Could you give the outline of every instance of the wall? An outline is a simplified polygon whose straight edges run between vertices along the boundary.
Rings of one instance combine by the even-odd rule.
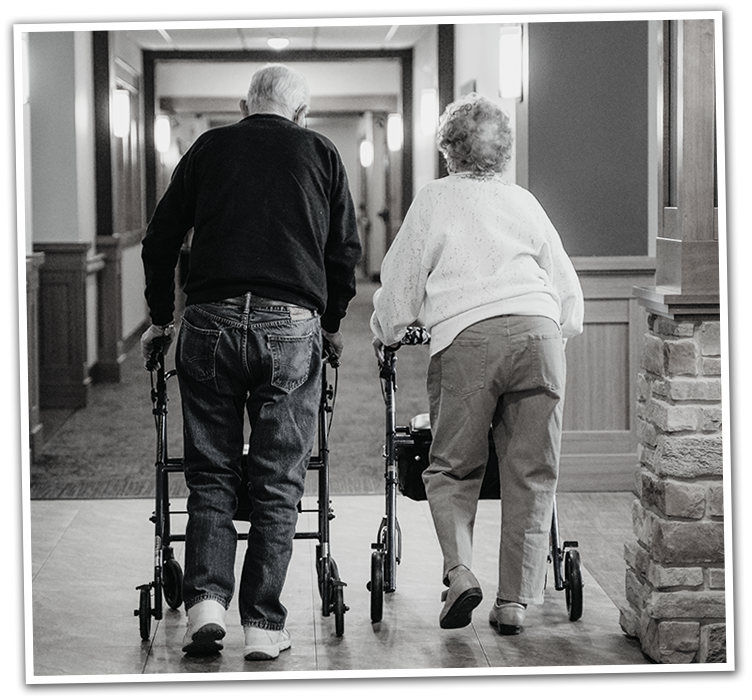
[[[94,168],[91,37],[90,32],[31,32],[29,36],[29,83],[30,159],[26,161],[31,170],[31,225],[29,231],[34,242],[93,242],[95,235]]]
[[[533,23],[529,24],[529,86],[528,123],[529,145],[529,188],[540,199],[560,233],[570,256],[611,256],[644,255],[648,254],[648,22],[593,22]]]
[[[234,97],[238,99],[245,97],[252,74],[263,66],[263,62],[171,61],[157,61],[154,81],[161,95],[169,95],[173,97]],[[300,63],[285,61],[282,53],[279,60],[303,73],[308,83],[313,96],[322,95],[354,96],[368,94],[393,94],[399,91],[400,79],[399,63],[393,60],[365,59],[349,62],[321,62],[313,61]]]
[[[438,89],[437,59],[438,55],[438,31],[436,27],[429,27],[414,47],[413,62],[414,66],[413,73],[414,84],[413,89],[413,189],[414,195],[428,182],[436,178],[437,174],[438,152],[436,146],[434,133],[426,134],[421,130],[421,92],[425,89]],[[435,116],[438,124],[438,111]]]
[[[475,84],[475,91],[497,104],[508,115],[513,132],[517,137],[517,101],[499,97],[499,55],[498,51],[500,28],[500,24],[457,24],[455,30],[455,99],[461,95],[464,87],[472,80]],[[513,182],[519,182],[516,175],[517,163],[517,143],[515,143],[512,158],[505,173],[504,179]]]
[[[90,381],[89,370],[98,360],[97,276],[103,261],[96,251],[95,165],[92,32],[75,32],[31,32],[28,37],[29,57],[28,151],[24,162],[30,170],[30,217],[25,233],[32,241],[32,251],[43,254],[45,259],[40,269],[39,314],[39,348],[40,406],[49,408],[78,407],[85,405]]]

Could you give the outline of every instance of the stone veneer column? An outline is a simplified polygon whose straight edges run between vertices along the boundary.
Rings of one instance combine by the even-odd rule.
[[[726,662],[724,540],[720,322],[710,317],[677,320],[649,314],[638,384],[638,451],[637,496],[632,509],[635,540],[625,544],[627,607],[620,612],[623,631],[639,639],[644,653],[660,663]]]

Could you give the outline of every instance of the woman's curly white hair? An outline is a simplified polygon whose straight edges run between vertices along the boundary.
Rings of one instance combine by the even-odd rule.
[[[452,173],[466,172],[479,176],[487,176],[503,172],[511,159],[513,137],[508,117],[498,106],[488,99],[475,93],[471,93],[455,101],[447,106],[440,120],[437,136],[437,146],[445,157],[448,171]]]

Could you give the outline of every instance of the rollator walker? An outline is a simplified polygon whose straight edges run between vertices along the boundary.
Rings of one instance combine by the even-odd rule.
[[[157,370],[151,371],[151,397],[156,430],[156,457],[155,466],[156,488],[155,509],[150,519],[155,525],[153,581],[139,586],[139,605],[133,614],[139,618],[141,640],[149,640],[152,618],[160,621],[163,617],[163,601],[173,610],[179,609],[183,602],[182,592],[183,578],[182,568],[174,555],[172,542],[185,542],[185,534],[172,532],[171,520],[173,515],[187,515],[187,510],[171,510],[169,495],[169,479],[171,474],[178,473],[183,474],[183,458],[169,456],[167,446],[168,380],[176,375],[176,370],[165,371],[164,354],[160,348],[152,356]],[[315,450],[309,461],[308,470],[318,474],[317,508],[306,509],[299,502],[298,513],[318,513],[316,530],[295,532],[295,539],[314,539],[318,541],[316,548],[316,568],[322,616],[334,615],[336,636],[341,637],[344,633],[344,615],[348,609],[344,602],[344,588],[347,584],[340,579],[338,567],[330,551],[330,521],[335,517],[329,496],[329,464],[328,435],[336,394],[338,359],[328,351],[325,343],[324,361],[322,367],[322,387],[318,413],[317,433]],[[238,494],[238,508],[233,520],[249,523],[250,505],[244,479]],[[334,370],[334,385],[328,380],[327,368]],[[238,532],[238,540],[248,540],[248,532]]]
[[[397,348],[384,347],[384,359],[379,364],[379,374],[385,406],[385,513],[380,524],[376,540],[372,545],[371,574],[367,587],[370,592],[370,616],[373,623],[383,620],[384,594],[396,591],[397,568],[401,560],[402,535],[397,515],[397,496],[398,492],[415,501],[427,500],[421,473],[429,466],[429,452],[432,439],[429,414],[420,414],[414,417],[407,426],[398,426],[396,416],[396,372],[397,350],[404,345],[426,345],[430,343],[430,333],[423,327],[409,327]],[[555,591],[564,591],[568,616],[571,621],[579,621],[583,612],[583,586],[578,542],[560,540],[556,501],[555,499],[550,533],[548,561],[553,567]],[[480,493],[481,499],[500,499],[500,490],[498,464],[492,437],[489,430],[489,460]]]

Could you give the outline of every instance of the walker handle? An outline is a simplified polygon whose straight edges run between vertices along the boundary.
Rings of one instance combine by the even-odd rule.
[[[324,362],[328,363],[331,367],[337,369],[340,365],[340,360],[338,356],[334,353],[332,346],[328,339],[325,336],[323,339],[323,349],[322,355]]]
[[[164,368],[164,349],[172,340],[172,338],[168,336],[160,336],[162,337],[157,337],[152,340],[152,348],[146,368],[149,371],[155,371],[160,367]]]
[[[399,345],[425,345],[430,344],[431,338],[430,334],[427,329],[421,326],[408,326],[405,334],[401,340]]]

